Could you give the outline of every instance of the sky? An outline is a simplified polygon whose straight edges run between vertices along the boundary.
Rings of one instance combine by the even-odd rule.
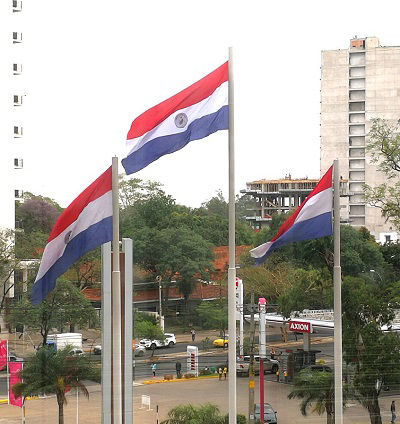
[[[322,50],[347,49],[351,37],[378,36],[382,45],[400,45],[398,26],[399,7],[395,1],[334,2],[320,1],[212,1],[52,0],[28,0],[23,2],[24,59],[23,64],[26,99],[24,106],[24,190],[50,197],[65,207],[110,165],[112,156],[126,157],[125,139],[133,119],[146,110],[180,91],[212,71],[228,59],[228,46],[233,46],[234,63],[235,117],[235,188],[237,194],[250,180],[282,178],[290,172],[293,178],[319,178],[320,63]],[[202,140],[194,141],[178,152],[165,156],[131,177],[157,181],[163,184],[166,192],[174,197],[178,203],[196,208],[213,196],[220,189],[228,196],[228,132],[221,131]]]

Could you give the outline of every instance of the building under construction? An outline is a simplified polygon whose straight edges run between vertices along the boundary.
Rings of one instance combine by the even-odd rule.
[[[254,202],[248,209],[249,214],[246,219],[254,229],[261,229],[270,222],[274,213],[281,213],[296,209],[305,199],[317,184],[319,180],[306,178],[300,179],[292,179],[290,174],[281,179],[273,180],[262,180],[245,183],[248,188],[241,190],[241,193],[252,197]]]

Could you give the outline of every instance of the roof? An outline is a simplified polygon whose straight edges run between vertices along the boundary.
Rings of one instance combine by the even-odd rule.
[[[320,179],[310,179],[306,178],[300,179],[294,179],[284,178],[282,179],[268,180],[266,179],[258,180],[250,182],[245,183],[248,184],[265,184],[284,183],[314,183],[312,182],[318,183]]]

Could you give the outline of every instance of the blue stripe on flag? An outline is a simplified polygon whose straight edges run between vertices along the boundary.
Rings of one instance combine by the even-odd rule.
[[[70,240],[63,254],[53,265],[40,280],[36,281],[33,287],[31,299],[32,304],[37,305],[46,297],[49,292],[53,290],[56,284],[56,279],[66,271],[78,259],[89,251],[102,244],[112,240],[112,217],[108,217],[89,227]]]
[[[228,129],[228,106],[224,106],[216,112],[202,117],[190,123],[186,131],[180,133],[159,137],[149,141],[138,150],[133,152],[121,161],[126,173],[129,175],[142,169],[162,156],[168,154],[175,152],[181,149],[191,141],[201,139],[219,130],[223,130]]]
[[[292,242],[297,242],[309,240],[331,235],[333,234],[332,225],[332,212],[328,212],[310,219],[296,223],[280,237],[274,241],[270,248],[263,257],[255,258],[256,264],[260,264],[275,250]]]

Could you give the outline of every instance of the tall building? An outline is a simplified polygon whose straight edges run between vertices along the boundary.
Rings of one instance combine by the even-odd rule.
[[[319,180],[305,178],[303,179],[292,179],[290,174],[281,179],[273,180],[260,180],[246,183],[247,188],[242,190],[241,193],[250,196],[253,200],[251,207],[248,209],[250,215],[245,217],[253,229],[261,229],[271,221],[273,214],[293,211],[304,201],[307,196],[317,184]]]
[[[23,145],[23,108],[25,93],[22,62],[23,48],[22,23],[23,19],[22,0],[0,1],[0,14],[3,18],[0,28],[0,49],[2,56],[0,63],[0,143],[1,148],[0,161],[0,197],[1,201],[0,216],[0,228],[15,229],[15,200],[22,199],[22,177],[23,161],[22,157]]]
[[[342,199],[342,218],[356,228],[366,226],[379,242],[398,240],[398,235],[393,225],[382,217],[379,209],[366,204],[363,189],[364,184],[375,186],[385,182],[385,176],[377,170],[376,165],[371,163],[369,155],[366,151],[366,138],[370,128],[372,118],[382,118],[396,124],[400,116],[400,46],[389,47],[380,45],[377,37],[357,38],[350,39],[350,46],[346,49],[322,51],[321,66],[321,107],[320,160],[321,176],[331,165],[334,159],[339,159],[341,178],[348,180],[348,197]]]

